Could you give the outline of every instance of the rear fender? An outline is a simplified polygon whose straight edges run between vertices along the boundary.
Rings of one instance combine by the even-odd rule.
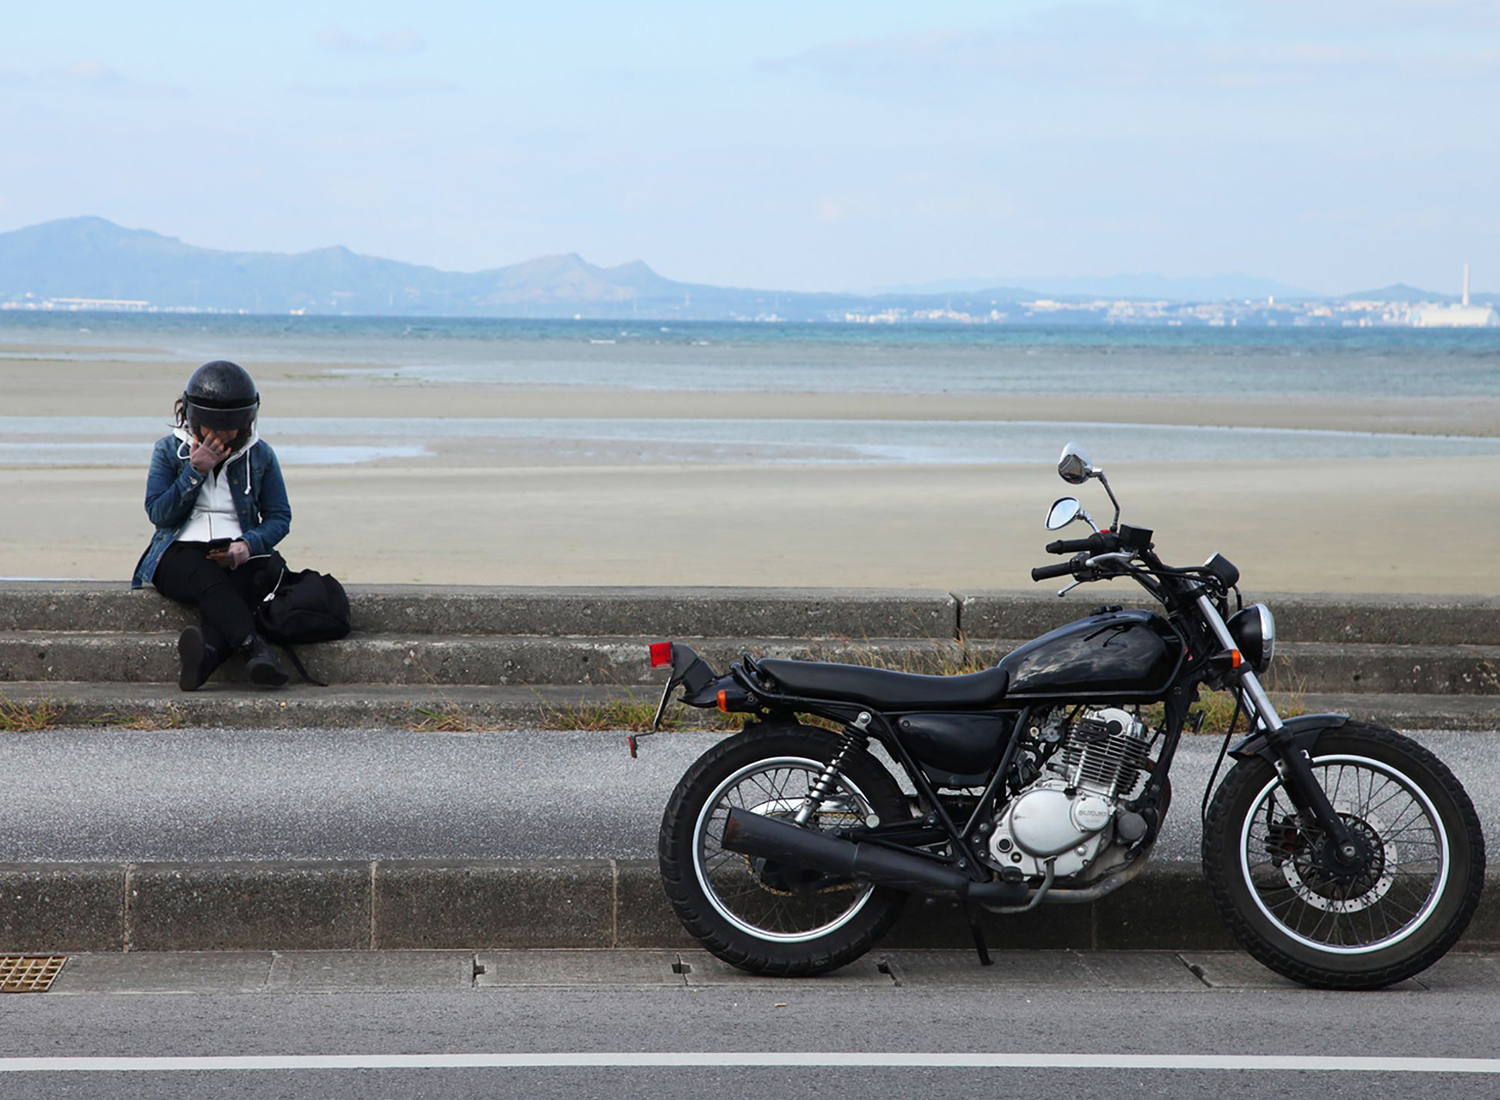
[[[1290,739],[1288,743],[1293,750],[1302,750],[1310,756],[1324,733],[1344,726],[1349,720],[1348,715],[1332,714],[1316,714],[1300,716],[1284,720],[1282,730]],[[1244,737],[1229,750],[1229,755],[1237,760],[1245,760],[1258,755],[1274,766],[1280,757],[1265,731],[1257,730]]]
[[[683,689],[682,702],[697,706],[714,706],[716,701],[716,692],[709,691],[722,677],[691,647],[679,642],[672,642],[671,647],[671,665],[672,669],[668,690],[680,684]]]

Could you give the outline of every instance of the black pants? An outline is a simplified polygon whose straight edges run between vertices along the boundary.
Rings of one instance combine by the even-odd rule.
[[[254,631],[252,608],[256,598],[257,571],[252,563],[230,570],[206,558],[207,543],[178,541],[170,545],[158,563],[152,582],[162,594],[176,601],[198,608],[205,642],[226,656],[241,645]]]

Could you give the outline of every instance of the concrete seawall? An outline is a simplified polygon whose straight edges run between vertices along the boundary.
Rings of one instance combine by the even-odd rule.
[[[345,640],[300,650],[312,674],[334,686],[323,693],[295,690],[269,694],[234,690],[241,671],[231,661],[201,693],[176,693],[176,635],[193,615],[154,593],[101,582],[11,582],[0,582],[0,693],[18,702],[51,700],[70,721],[98,721],[172,707],[190,722],[343,724],[390,721],[438,706],[488,722],[535,723],[559,700],[574,704],[649,694],[660,678],[645,661],[645,643],[662,638],[687,639],[719,667],[747,649],[766,655],[871,664],[935,674],[989,665],[1013,645],[1084,614],[1103,599],[1124,601],[1136,593],[1108,588],[1063,601],[1046,592],[836,589],[350,586],[355,632]],[[1500,713],[1500,597],[1322,596],[1265,594],[1277,615],[1281,637],[1268,685],[1313,710],[1334,706],[1399,724],[1490,728]]]

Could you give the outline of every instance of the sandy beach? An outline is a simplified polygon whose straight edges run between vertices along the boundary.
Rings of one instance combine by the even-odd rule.
[[[1029,567],[1047,562],[1042,516],[1053,498],[1072,492],[1046,463],[844,465],[702,461],[690,446],[670,455],[602,452],[594,463],[532,445],[504,446],[455,437],[435,441],[425,455],[340,465],[288,465],[287,478],[296,518],[283,550],[293,567],[314,566],[352,582],[515,584],[847,585],[951,588],[1030,588]],[[1500,457],[1371,459],[1118,462],[1097,453],[1125,507],[1124,520],[1153,528],[1165,559],[1190,565],[1219,550],[1242,566],[1247,591],[1494,593],[1493,548],[1500,535]],[[416,383],[316,364],[247,364],[255,372],[269,417],[634,418],[1121,422],[1489,436],[1500,434],[1500,401],[1471,399],[1167,400],[1086,395],[1025,396],[665,393]],[[0,576],[127,578],[151,531],[142,509],[147,438],[139,467],[69,464],[68,440],[58,438],[55,462],[0,466]],[[157,417],[164,428],[172,400],[194,363],[65,360],[0,346],[1,417]],[[1111,514],[1104,492],[1094,483],[1077,491],[1097,518]],[[1097,586],[1073,597],[1084,602],[1107,590]]]

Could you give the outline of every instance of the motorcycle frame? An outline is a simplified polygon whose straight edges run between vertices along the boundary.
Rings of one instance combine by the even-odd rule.
[[[1232,748],[1235,758],[1261,754],[1277,769],[1297,810],[1325,830],[1346,862],[1357,857],[1349,830],[1312,774],[1310,751],[1323,731],[1346,723],[1343,715],[1301,716],[1290,726],[1281,719],[1254,670],[1230,660],[1238,652],[1218,603],[1227,599],[1227,591],[1216,592],[1203,580],[1164,566],[1148,546],[1140,554],[1155,578],[1131,570],[1117,575],[1130,575],[1165,609],[1168,621],[1195,659],[1179,660],[1165,689],[1151,693],[1118,693],[1119,698],[1078,699],[1078,693],[1027,697],[1016,706],[954,712],[1013,716],[1010,733],[971,813],[960,829],[937,793],[938,788],[896,732],[896,721],[904,715],[931,712],[932,708],[885,710],[865,704],[775,692],[761,683],[750,655],[730,666],[728,675],[770,719],[811,714],[840,724],[846,741],[865,747],[874,737],[911,783],[926,810],[920,819],[847,829],[847,838],[922,855],[956,869],[975,882],[991,882],[998,873],[975,847],[983,843],[987,824],[1010,802],[1006,782],[1033,714],[1057,706],[1164,704],[1160,747],[1142,794],[1126,805],[1146,816],[1148,831],[1126,850],[1131,861],[1149,852],[1165,819],[1166,808],[1159,805],[1190,709],[1204,682],[1234,690],[1254,725],[1252,732]],[[923,849],[945,842],[951,849],[947,857]],[[831,784],[838,754],[824,772]]]
[[[885,711],[868,705],[771,692],[758,683],[740,661],[730,665],[730,676],[762,702],[772,718],[808,713],[842,724],[845,737],[866,745],[871,737],[878,741],[914,787],[926,811],[921,819],[847,829],[847,838],[923,855],[953,867],[975,882],[991,881],[996,872],[973,846],[983,842],[984,828],[1011,800],[1004,786],[1033,714],[1055,706],[1083,706],[1072,696],[1050,696],[1027,700],[1022,706],[961,711],[973,714],[1014,715],[1009,736],[966,822],[960,829],[937,794],[937,788],[896,732],[896,721],[904,715],[930,712],[926,710]],[[1155,810],[1174,757],[1198,681],[1178,680],[1161,693],[1146,699],[1131,699],[1128,704],[1164,702],[1166,709],[1162,742],[1142,795],[1130,803],[1131,808]],[[1164,820],[1165,812],[1148,815],[1149,831],[1129,848],[1135,857],[1150,849]],[[947,858],[920,850],[925,846],[947,842],[955,853]]]

